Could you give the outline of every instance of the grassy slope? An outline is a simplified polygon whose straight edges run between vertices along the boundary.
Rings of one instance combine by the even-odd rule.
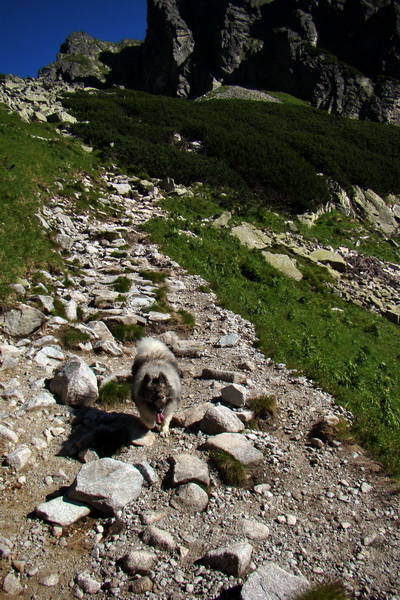
[[[90,169],[93,159],[83,152],[78,145],[57,136],[52,128],[38,124],[25,124],[17,116],[9,114],[0,106],[0,263],[2,267],[0,274],[0,302],[4,302],[8,296],[11,283],[40,267],[60,269],[62,265],[58,254],[53,251],[52,243],[42,228],[36,215],[42,204],[50,198],[56,178],[61,178],[65,181],[69,181],[74,173],[82,169]]]
[[[323,115],[319,125],[316,111],[296,107],[275,109],[272,105],[257,109],[255,103],[229,102],[222,111],[223,102],[195,104],[169,99],[154,99],[142,94],[120,93],[109,98],[76,96],[80,116],[92,118],[92,124],[76,129],[102,151],[104,158],[118,161],[123,169],[148,170],[151,175],[172,175],[187,182],[208,174],[215,193],[201,186],[195,199],[170,200],[167,207],[172,219],[152,222],[149,227],[155,240],[162,244],[167,252],[190,270],[201,274],[211,282],[223,303],[255,323],[262,349],[276,360],[305,371],[355,413],[355,427],[362,442],[387,464],[393,474],[400,475],[400,396],[400,352],[398,328],[375,315],[331,297],[326,291],[319,270],[309,270],[301,283],[292,282],[267,265],[258,254],[246,252],[232,236],[203,224],[203,218],[229,208],[275,229],[284,227],[284,218],[269,210],[269,201],[279,197],[279,173],[296,173],[291,188],[283,180],[285,201],[297,189],[307,190],[307,182],[317,183],[311,195],[302,197],[301,203],[311,204],[323,178],[308,178],[317,165],[308,161],[301,180],[305,149],[311,156],[313,147],[329,146],[324,161],[332,161],[329,168],[353,183],[375,176],[376,170],[370,168],[379,150],[383,173],[387,173],[393,146],[399,139],[400,131],[390,127],[356,123]],[[40,266],[58,265],[49,239],[43,234],[35,214],[42,203],[48,199],[55,179],[62,177],[66,191],[75,171],[90,168],[92,160],[70,141],[55,137],[54,132],[40,125],[27,125],[0,110],[0,257],[3,265],[0,280],[0,300],[4,301],[9,283]],[[187,140],[202,138],[207,150],[200,155],[183,152],[181,147],[171,147],[171,134],[179,129]],[[287,148],[290,139],[290,151],[276,154],[286,162],[283,171],[273,171],[277,162],[274,153],[280,133],[284,136],[281,148]],[[400,177],[395,168],[388,182],[391,191],[400,191]],[[322,222],[317,234],[329,241],[332,228]],[[356,147],[362,162],[344,160],[341,151],[348,157]],[[269,130],[273,143],[262,148],[250,141],[261,143]],[[223,195],[217,182],[229,183],[234,189]],[[261,179],[273,172],[275,190]],[[178,231],[185,228],[197,234],[196,238],[182,236]],[[254,138],[254,129],[261,128],[260,119],[264,119],[264,134]],[[336,242],[345,238],[335,222]],[[302,153],[294,150],[304,142]],[[244,166],[253,169],[247,177]],[[32,135],[47,137],[47,142]],[[241,165],[241,173],[233,167]],[[369,251],[376,252],[373,243]]]
[[[76,132],[101,150],[104,158],[118,161],[124,169],[145,170],[152,176],[171,176],[179,183],[207,182],[215,192],[211,201],[209,192],[199,190],[195,199],[168,201],[171,220],[158,220],[149,225],[152,236],[168,253],[191,271],[201,274],[210,281],[223,304],[255,323],[261,348],[270,356],[304,372],[329,391],[355,414],[355,429],[360,440],[396,474],[400,477],[400,368],[400,345],[397,327],[380,317],[330,296],[316,267],[308,266],[304,280],[296,284],[268,266],[258,254],[246,251],[227,233],[204,225],[201,220],[226,208],[234,211],[236,215],[276,229],[284,227],[284,218],[271,212],[271,207],[299,211],[309,209],[328,198],[326,178],[332,178],[348,189],[352,184],[371,188],[380,193],[400,192],[400,129],[386,125],[354,121],[337,117],[293,103],[280,104],[226,100],[195,103],[177,99],[152,97],[142,93],[122,91],[90,98],[76,95],[69,101],[79,118],[90,123],[77,126]],[[335,214],[329,223],[324,217],[312,232],[325,243],[355,245],[360,237],[367,233],[363,248],[367,253],[398,261],[396,250],[373,233]],[[183,151],[190,140],[201,140],[203,148],[200,154]],[[181,133],[182,142],[172,144],[173,132]],[[179,231],[185,228],[199,237],[182,236]]]
[[[74,110],[80,121],[90,121],[75,125],[74,131],[101,150],[105,159],[117,160],[124,169],[146,170],[153,177],[171,176],[179,183],[187,184],[199,181],[215,186],[230,186],[241,194],[240,204],[247,210],[257,202],[260,206],[275,205],[298,211],[304,211],[329,199],[326,178],[331,178],[347,187],[354,184],[373,189],[378,193],[400,192],[400,163],[399,159],[400,129],[393,126],[355,121],[338,117],[304,106],[236,100],[216,100],[196,102],[173,98],[155,97],[143,93],[121,90],[116,92],[96,95],[74,94],[67,102],[69,109]],[[183,152],[188,142],[199,139],[203,144],[201,153]],[[172,143],[174,132],[179,132],[182,138],[181,142]]]
[[[383,318],[331,296],[323,284],[320,272],[310,268],[302,282],[292,281],[265,263],[260,253],[247,251],[227,232],[215,229],[203,222],[203,218],[218,213],[219,206],[205,200],[189,198],[167,201],[166,206],[170,212],[170,220],[153,220],[147,227],[154,240],[162,245],[167,253],[190,271],[200,274],[209,281],[225,306],[241,314],[255,324],[261,349],[277,362],[283,362],[315,379],[322,387],[333,394],[340,403],[352,411],[355,416],[354,428],[359,440],[389,467],[393,474],[400,476],[400,440],[399,436],[400,412],[400,342],[398,328]],[[181,230],[195,231],[197,237],[186,236]]]

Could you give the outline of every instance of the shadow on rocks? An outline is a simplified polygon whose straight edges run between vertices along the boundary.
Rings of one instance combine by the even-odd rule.
[[[74,410],[71,435],[64,443],[59,455],[73,457],[82,459],[85,452],[94,451],[100,458],[111,457],[124,447],[136,442],[140,444],[140,440],[149,432],[135,415],[116,412],[107,412],[95,407]]]

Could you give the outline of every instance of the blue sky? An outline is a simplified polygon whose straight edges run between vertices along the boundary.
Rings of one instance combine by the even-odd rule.
[[[61,44],[69,34],[75,31],[84,31],[94,37],[104,41],[118,42],[126,38],[143,40],[146,32],[146,0],[71,0],[62,3],[57,0],[0,0],[1,23],[0,42],[0,73],[36,77],[38,69],[54,61]]]

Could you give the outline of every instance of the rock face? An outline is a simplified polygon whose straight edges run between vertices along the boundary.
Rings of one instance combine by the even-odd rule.
[[[313,106],[349,117],[400,124],[399,92],[400,42],[399,5],[397,0],[345,0],[341,2],[321,2],[313,0],[303,5],[293,0],[276,0],[270,3],[263,0],[204,0],[198,3],[187,0],[147,0],[148,25],[145,43],[125,39],[118,44],[99,41],[82,32],[72,33],[61,46],[56,62],[39,70],[39,77],[49,81],[62,80],[101,88],[117,84],[158,94],[196,98],[221,85],[232,85],[252,89],[275,89],[287,92],[310,102]]]
[[[134,83],[133,67],[140,52],[140,42],[133,40],[124,40],[116,44],[111,42],[100,41],[83,32],[73,32],[61,46],[55,62],[39,70],[38,77],[50,81],[55,81],[62,79],[69,83],[80,83],[86,86],[100,87],[109,86],[116,82],[124,85],[128,84],[132,87]]]
[[[250,88],[283,90],[309,101],[315,106],[352,117],[399,122],[400,114],[396,102],[400,88],[399,77],[399,47],[398,4],[387,0],[383,3],[356,1],[321,3],[315,0],[303,6],[291,0],[281,0],[270,2],[242,0],[193,3],[189,0],[148,0],[148,30],[144,46],[145,88],[154,93],[196,97],[210,91],[218,84],[233,84]],[[385,31],[385,41],[381,37],[381,31]]]

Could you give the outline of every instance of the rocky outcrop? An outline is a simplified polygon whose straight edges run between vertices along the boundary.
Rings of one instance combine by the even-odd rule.
[[[204,0],[200,2],[185,0],[147,0],[148,26],[144,43],[126,39],[118,44],[99,41],[82,32],[72,33],[61,46],[56,62],[40,70],[39,77],[53,81],[58,79],[98,87],[121,85],[158,94],[196,98],[221,85],[232,85],[252,89],[272,89],[284,91],[310,102],[313,106],[349,117],[400,124],[400,109],[398,103],[400,92],[400,12],[398,0],[369,1],[361,0],[346,0],[342,2],[285,0],[266,2],[262,0]]]
[[[133,87],[135,83],[135,65],[141,53],[140,47],[141,42],[134,40],[124,40],[118,43],[107,42],[98,40],[83,32],[73,32],[61,46],[55,62],[39,70],[38,77],[45,80],[52,81],[62,80],[69,83],[80,83],[86,86],[101,87],[110,86],[114,83],[126,85]]]
[[[155,93],[197,97],[222,84],[233,84],[250,88],[283,90],[309,101],[317,107],[351,117],[400,123],[400,114],[397,101],[400,92],[399,73],[400,62],[399,11],[398,2],[387,0],[383,3],[358,1],[301,3],[290,0],[277,0],[273,3],[247,0],[193,3],[188,0],[148,0],[148,31],[144,46],[145,89]]]

